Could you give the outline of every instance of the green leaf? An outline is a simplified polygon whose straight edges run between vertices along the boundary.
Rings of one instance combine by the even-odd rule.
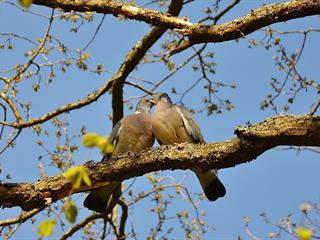
[[[67,220],[71,223],[74,223],[76,220],[76,218],[78,214],[78,210],[76,206],[72,201],[69,201],[66,205],[65,215]]]
[[[49,220],[45,220],[41,222],[41,223],[38,227],[38,233],[40,236],[47,237],[51,236],[53,232],[53,230],[56,224],[56,220],[52,219],[47,219]]]
[[[88,175],[89,174],[84,174],[82,177],[83,182],[88,186],[90,187],[92,184],[90,179]]]
[[[113,150],[113,145],[111,144],[107,141],[103,142],[100,142],[97,147],[99,148],[102,155],[108,154],[113,152],[114,148]]]
[[[64,177],[71,181],[72,185],[72,188],[76,189],[80,187],[83,181],[89,188],[92,184],[87,172],[86,168],[82,166],[76,166],[69,169],[64,173],[63,174]]]
[[[84,146],[90,148],[97,147],[99,148],[102,155],[108,154],[113,152],[113,148],[112,144],[108,142],[107,138],[104,137],[94,133],[88,133],[83,136],[83,140],[82,142]]]
[[[20,5],[25,8],[29,8],[31,6],[32,2],[32,0],[19,0]]]
[[[96,146],[97,142],[98,141],[100,136],[97,134],[92,133],[88,133],[83,136],[82,144],[84,145],[84,146],[89,148],[94,147]]]

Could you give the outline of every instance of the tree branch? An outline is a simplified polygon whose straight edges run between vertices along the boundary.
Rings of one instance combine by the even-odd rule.
[[[11,225],[15,224],[20,223],[20,224],[26,221],[44,209],[42,208],[36,208],[28,212],[23,212],[18,216],[14,218],[2,220],[0,222],[0,226],[2,227]]]
[[[189,37],[189,41],[194,44],[205,42],[219,42],[238,39],[257,30],[275,23],[277,23],[308,16],[320,14],[320,0],[293,0],[282,3],[277,3],[266,5],[260,8],[253,10],[248,14],[229,22],[218,25],[204,26],[200,26],[194,25],[188,29],[185,33]]]
[[[53,8],[60,8],[65,11],[69,11],[73,10],[82,12],[87,11],[94,11],[98,13],[111,14],[115,15],[122,14],[129,18],[145,22],[154,25],[174,29],[181,34],[188,36],[191,44],[210,42],[219,42],[237,39],[249,34],[259,29],[272,24],[302,17],[320,14],[320,0],[294,0],[281,3],[276,3],[267,5],[252,11],[248,14],[232,21],[217,25],[210,25],[194,24],[182,19],[168,15],[158,11],[132,6],[128,4],[120,2],[97,0],[91,0],[84,2],[69,0],[55,0],[51,1],[45,0],[34,0],[33,4],[41,5]]]
[[[249,127],[238,127],[235,131],[237,137],[223,142],[204,144],[183,144],[147,149],[138,153],[128,153],[115,157],[104,162],[98,162],[90,161],[85,164],[88,170],[93,185],[91,188],[83,186],[77,190],[77,193],[102,186],[107,182],[120,181],[151,172],[160,170],[189,169],[197,167],[207,169],[219,169],[233,167],[239,164],[248,162],[253,160],[267,150],[281,145],[298,146],[315,146],[320,147],[320,116],[314,117],[307,115],[299,116],[290,115],[271,117],[260,123]],[[0,207],[10,207],[19,206],[25,211],[46,206],[48,202],[54,202],[67,196],[73,194],[71,183],[61,175],[46,178],[33,183],[4,183],[0,184]]]
[[[123,200],[119,199],[118,204],[120,205],[122,209],[122,213],[120,222],[119,231],[119,235],[121,239],[126,239],[125,229],[125,225],[128,217],[128,206]]]
[[[116,16],[120,14],[125,16],[130,19],[133,19],[141,21],[157,26],[162,26],[168,28],[183,28],[186,26],[190,26],[193,24],[189,22],[172,16],[169,14],[163,14],[162,12],[144,8],[136,7],[124,2],[108,0],[91,0],[84,2],[80,1],[66,0],[34,0],[33,4],[45,6],[51,8],[59,8],[67,12],[72,11],[84,12],[89,11],[106,14],[112,14]]]
[[[96,219],[103,218],[104,216],[104,214],[100,213],[94,213],[77,224],[73,226],[62,235],[59,239],[60,240],[65,240],[70,237],[75,233],[84,227],[89,223]]]
[[[21,129],[43,123],[63,113],[78,109],[98,100],[99,98],[111,88],[113,83],[116,79],[116,78],[112,77],[114,78],[109,79],[104,85],[97,90],[91,93],[84,98],[78,101],[64,105],[40,117],[31,119],[26,121],[12,122],[0,121],[0,124],[4,124],[3,125]]]

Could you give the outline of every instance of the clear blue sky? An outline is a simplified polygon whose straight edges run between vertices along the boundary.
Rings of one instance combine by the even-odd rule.
[[[266,212],[274,222],[278,222],[280,218],[292,213],[297,223],[301,222],[302,215],[299,211],[299,204],[306,201],[319,202],[319,193],[316,183],[320,181],[319,169],[320,167],[319,156],[315,153],[304,151],[284,151],[279,148],[266,152],[254,161],[233,168],[221,170],[219,175],[227,189],[227,196],[215,202],[203,202],[199,207],[207,212],[206,221],[216,227],[205,239],[235,239],[239,235],[248,240],[243,227],[242,216],[250,216],[252,231],[262,239],[267,239],[267,233],[273,229],[258,218],[260,213]],[[228,84],[235,83],[239,86],[235,90],[224,89],[219,93],[221,97],[231,99],[235,106],[234,110],[219,115],[215,114],[209,117],[204,114],[197,114],[196,118],[208,142],[222,141],[234,137],[233,131],[239,125],[244,125],[248,121],[255,123],[275,114],[270,110],[260,111],[260,103],[266,95],[272,91],[269,83],[270,77],[286,78],[277,69],[271,57],[276,54],[274,49],[267,51],[262,47],[250,49],[247,44],[251,38],[262,38],[262,31],[258,31],[237,42],[234,41],[212,44],[207,48],[215,53],[215,59],[217,63],[217,72],[212,78]],[[47,87],[42,84],[40,93],[33,93],[31,85],[38,80],[32,79],[26,80],[20,87],[20,99],[30,99],[33,103],[32,116],[38,116],[63,104],[80,99],[103,84],[110,75],[99,76],[74,69],[65,74],[59,73],[53,83]],[[88,50],[93,57],[89,61],[90,67],[101,62],[108,71],[116,72],[128,51],[150,28],[146,23],[134,21],[119,21],[113,16],[108,15],[96,39]],[[38,156],[45,153],[35,144],[38,138],[30,129],[25,129],[17,141],[15,148],[10,149],[0,157],[0,163],[3,169],[0,178],[4,179],[5,173],[10,173],[14,182],[27,181],[31,182],[39,179]],[[111,129],[111,123],[107,117],[111,112],[110,96],[106,94],[96,102],[80,110],[72,111],[68,116],[70,123],[70,132],[76,134],[83,124],[88,131],[106,135]],[[0,3],[0,32],[14,32],[34,39],[42,37],[46,28],[46,22],[35,16],[22,12],[7,4]],[[71,48],[76,49],[84,46],[90,39],[102,16],[98,14],[93,23],[83,26],[77,34],[68,32],[71,24],[65,21],[54,23],[52,31]],[[319,34],[310,34],[307,40],[307,44],[299,64],[299,69],[307,76],[317,81],[320,69],[318,56],[320,48]],[[166,91],[175,86],[179,93],[188,88],[199,76],[188,66],[163,85],[159,90]],[[145,238],[145,226],[156,220],[145,210],[153,205],[145,200],[137,206],[127,226],[134,222],[141,239]],[[21,41],[13,41],[15,50],[10,52],[0,51],[0,65],[3,69],[24,61],[23,52],[25,48]],[[132,75],[156,82],[168,74],[167,70],[162,66],[142,65]],[[320,26],[319,17],[310,17],[273,25],[278,29],[283,30],[294,30]],[[313,90],[299,95],[289,113],[294,114],[303,114],[308,112],[312,103],[318,97]],[[251,0],[238,6],[221,20],[226,21],[240,16],[261,5],[262,1],[256,1]],[[13,239],[36,239],[36,226],[28,223],[21,227]],[[76,164],[81,164],[90,159],[101,160],[98,151],[89,151],[81,148],[74,158]],[[186,96],[185,103],[191,107],[198,107],[203,96],[198,93],[202,90],[201,85]],[[291,35],[283,38],[291,53],[301,45],[302,35]],[[192,22],[198,19],[198,15],[201,10],[195,11],[198,6],[191,5],[182,12],[180,16],[190,16]],[[185,182],[192,192],[200,192],[200,187],[193,174],[189,173]],[[18,213],[19,208],[1,210],[1,219],[13,217]],[[143,176],[134,185],[135,191],[142,191],[147,185]],[[125,86],[125,98],[142,94],[129,86]],[[172,206],[177,209],[191,206],[179,198]],[[48,14],[50,10],[43,7],[33,6],[31,10]],[[42,138],[50,149],[54,149],[54,139]],[[90,213],[81,207],[78,219],[82,219]],[[187,51],[172,58],[177,63],[181,62]],[[57,173],[56,169],[46,168],[46,172],[49,176]],[[178,179],[185,173],[175,170],[174,174]],[[176,239],[184,239],[184,235],[171,235]],[[50,128],[49,124],[45,124],[46,129],[52,134],[54,130]],[[49,159],[45,158],[42,163],[49,166]],[[61,235],[61,230],[57,228],[55,237]],[[74,142],[80,144],[81,138],[75,138]],[[154,46],[153,50],[159,50],[159,43]],[[180,99],[176,96],[172,96],[174,102]],[[202,6],[206,5],[209,1],[201,1]],[[76,201],[81,205],[82,197]],[[126,108],[126,114],[133,112]],[[75,235],[74,239],[79,239],[79,235]],[[164,175],[172,173],[167,170]],[[266,4],[273,1],[263,1]],[[46,218],[40,214],[42,220]]]

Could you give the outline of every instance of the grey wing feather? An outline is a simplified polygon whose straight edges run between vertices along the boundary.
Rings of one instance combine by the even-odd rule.
[[[119,136],[120,134],[122,121],[121,120],[116,123],[116,124],[113,128],[108,138],[108,141],[112,143],[114,147],[116,146],[119,139]]]
[[[192,114],[185,108],[181,106],[176,105],[175,107],[176,107],[180,114],[182,118],[184,126],[188,134],[193,138],[195,143],[205,143],[205,141],[200,129],[199,125],[196,122]]]
[[[118,121],[114,127],[113,127],[111,132],[109,136],[108,135],[108,140],[111,144],[112,143],[114,150],[118,142],[120,133],[122,128],[121,126],[122,122],[121,124],[122,120]],[[109,153],[104,155],[102,161],[105,160],[106,160],[110,158],[112,153]]]

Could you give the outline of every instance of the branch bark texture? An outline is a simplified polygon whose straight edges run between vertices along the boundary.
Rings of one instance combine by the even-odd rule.
[[[93,185],[90,189],[96,188],[108,182],[116,181],[120,181],[145,174],[150,172],[162,170],[189,169],[197,167],[207,169],[219,169],[233,167],[239,164],[248,162],[253,160],[267,150],[281,145],[298,146],[315,146],[320,147],[320,117],[313,117],[308,115],[300,116],[289,115],[291,116],[278,116],[267,119],[259,124],[247,127],[238,127],[235,131],[237,137],[222,142],[199,145],[195,144],[185,144],[166,146],[148,149],[138,153],[128,153],[111,159],[105,162],[98,162],[90,161],[85,164],[90,175]],[[19,206],[24,210],[30,210],[36,208],[45,207],[48,203],[56,201],[74,193],[70,182],[60,175],[42,179],[34,183],[4,183],[0,184],[0,207],[10,207]],[[88,191],[89,187],[83,186],[77,192]]]

